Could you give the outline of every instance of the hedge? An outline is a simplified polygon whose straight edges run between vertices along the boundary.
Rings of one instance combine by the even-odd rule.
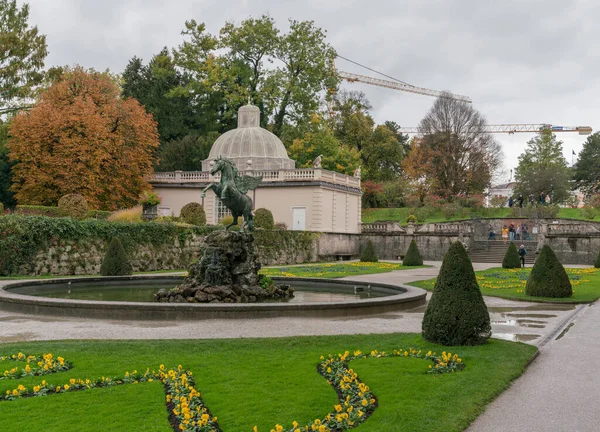
[[[170,242],[177,238],[183,243],[190,234],[203,235],[220,228],[212,226],[199,227],[193,226],[178,226],[172,223],[160,223],[156,222],[142,223],[125,223],[91,219],[82,221],[70,218],[60,218],[37,216],[6,215],[0,217],[0,275],[8,275],[13,274],[23,265],[31,262],[38,251],[62,240],[74,240],[101,239],[108,242],[116,237],[120,239],[126,248],[141,244],[163,245]]]
[[[563,266],[549,246],[545,245],[541,250],[539,255],[529,275],[525,289],[525,293],[530,296],[560,298],[572,297],[572,286],[568,276]]]
[[[54,206],[21,205],[16,205],[14,213],[18,215],[31,216],[63,217],[58,207]],[[101,219],[105,220],[109,217],[112,212],[108,211],[98,210],[88,210],[88,218]]]
[[[510,242],[502,262],[502,268],[521,268],[520,256],[516,247],[514,243]]]
[[[410,244],[402,263],[403,266],[419,266],[423,265],[423,260],[417,245],[414,239],[413,239]]]
[[[378,262],[378,258],[375,247],[372,241],[370,240],[369,239],[365,248],[362,252],[360,256],[360,261],[363,262]]]

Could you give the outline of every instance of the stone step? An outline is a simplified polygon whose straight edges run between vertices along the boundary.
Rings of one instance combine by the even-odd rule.
[[[501,240],[494,240],[496,241],[479,242],[477,246],[482,247],[481,243],[484,243],[485,248],[479,249],[473,249],[469,252],[470,258],[472,262],[487,263],[501,263],[508,247],[508,241],[506,244]],[[533,241],[522,241],[516,240],[513,242],[517,247],[521,244],[524,244],[528,252],[525,258],[526,265],[530,264],[531,266],[535,261],[536,256],[535,254],[535,250],[537,246],[537,242]]]

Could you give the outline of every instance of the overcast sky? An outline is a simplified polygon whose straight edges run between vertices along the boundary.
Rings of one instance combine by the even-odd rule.
[[[121,73],[129,59],[135,55],[147,61],[164,46],[171,48],[181,44],[184,21],[193,18],[206,24],[209,32],[216,33],[228,19],[238,22],[250,16],[271,15],[281,29],[286,29],[287,19],[312,20],[327,32],[328,40],[340,54],[411,84],[438,90],[445,90],[470,96],[476,109],[484,114],[489,124],[516,123],[549,123],[568,126],[589,125],[595,130],[599,127],[600,61],[598,42],[600,38],[600,1],[521,0],[490,1],[486,0],[389,0],[385,1],[325,0],[168,0],[28,0],[30,7],[30,24],[35,25],[46,35],[49,51],[47,66],[73,64]],[[344,87],[363,91],[372,103],[375,121],[394,120],[402,126],[416,126],[431,106],[433,98],[361,84],[343,83]],[[505,154],[505,181],[532,134],[497,135]],[[564,154],[570,164],[572,150],[579,152],[586,137],[571,133],[557,134],[564,143]],[[338,59],[337,69],[364,74],[370,73]]]

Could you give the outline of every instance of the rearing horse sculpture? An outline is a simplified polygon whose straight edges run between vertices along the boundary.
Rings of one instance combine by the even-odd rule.
[[[245,221],[240,229],[241,233],[246,230],[250,232],[254,230],[251,198],[245,195],[249,190],[255,190],[262,180],[262,177],[244,176],[240,176],[237,169],[232,161],[228,159],[219,157],[215,160],[210,172],[211,175],[221,172],[220,182],[218,184],[212,183],[202,190],[201,196],[204,198],[207,190],[212,189],[216,195],[231,212],[233,217],[232,223],[226,227],[226,229],[237,224],[238,218],[243,215]]]

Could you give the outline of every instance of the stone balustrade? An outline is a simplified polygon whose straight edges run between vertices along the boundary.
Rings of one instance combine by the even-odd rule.
[[[327,170],[310,168],[299,168],[301,169],[283,170],[257,170],[241,171],[240,174],[244,175],[263,176],[263,182],[286,182],[309,181],[317,181],[356,188],[360,188],[360,178],[355,177]],[[220,180],[220,174],[212,175],[207,171],[177,171],[173,172],[155,172],[150,181],[156,183],[192,183],[215,182]]]

